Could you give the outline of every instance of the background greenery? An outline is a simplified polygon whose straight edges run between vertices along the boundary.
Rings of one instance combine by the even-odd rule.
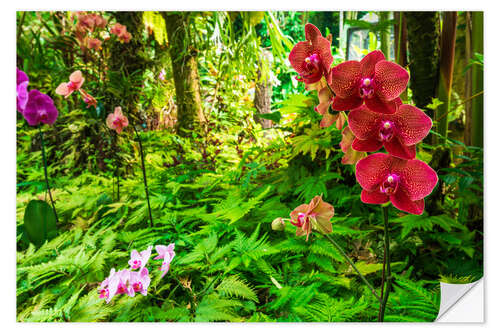
[[[340,131],[333,127],[319,128],[320,116],[314,110],[318,98],[298,83],[286,57],[294,43],[304,39],[303,27],[308,21],[318,26],[324,35],[332,33],[335,64],[345,61],[349,26],[367,30],[368,48],[352,48],[361,55],[381,47],[381,34],[389,33],[391,50],[395,45],[393,12],[388,19],[369,23],[379,12],[195,12],[186,14],[188,36],[186,41],[197,57],[202,108],[208,120],[206,129],[179,136],[169,117],[175,120],[177,109],[175,87],[165,23],[169,16],[155,12],[124,14],[101,12],[110,22],[123,22],[137,42],[134,63],[141,68],[134,73],[115,66],[127,56],[115,50],[126,45],[110,39],[102,52],[84,53],[70,31],[76,21],[69,12],[18,12],[17,63],[30,77],[30,89],[38,89],[54,98],[60,114],[56,124],[45,128],[50,179],[60,221],[56,234],[39,247],[31,243],[24,227],[24,210],[31,199],[46,200],[39,136],[18,114],[17,131],[17,321],[375,321],[379,304],[333,246],[320,235],[313,233],[308,242],[295,236],[294,227],[288,224],[283,232],[271,231],[271,221],[277,217],[287,217],[292,209],[320,194],[335,207],[333,235],[375,287],[379,289],[383,252],[383,224],[379,206],[361,204],[359,197],[361,190],[354,177],[354,166],[341,165]],[[434,193],[426,199],[426,212],[420,217],[390,209],[392,270],[395,274],[395,291],[390,295],[386,317],[388,321],[433,321],[439,310],[439,282],[468,283],[482,277],[483,185],[482,148],[468,143],[466,124],[473,120],[467,115],[466,74],[474,66],[482,68],[481,53],[465,59],[465,38],[460,40],[468,13],[458,13],[455,65],[447,138],[434,129],[433,136],[443,139],[440,143],[429,141],[419,146],[418,157],[437,169],[440,181]],[[175,242],[176,257],[164,279],[154,278],[147,297],[117,297],[109,304],[98,298],[97,287],[112,267],[125,268],[131,250]],[[137,139],[130,127],[117,137],[106,128],[105,117],[119,104],[139,130],[143,143],[155,228],[149,228]],[[84,88],[99,100],[98,108],[87,108],[76,95],[65,101],[53,92],[76,69],[82,70],[86,79]],[[272,82],[271,113],[262,117],[273,120],[273,128],[263,128],[253,100],[256,83],[268,79]],[[436,94],[426,111],[431,112],[441,104]],[[406,101],[412,104],[413,89],[410,84]],[[162,68],[166,71],[166,81],[157,79]],[[117,160],[120,182],[120,198],[117,192]],[[265,51],[272,52],[272,61],[265,60]]]

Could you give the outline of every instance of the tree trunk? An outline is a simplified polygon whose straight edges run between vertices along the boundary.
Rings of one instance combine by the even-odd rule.
[[[404,68],[408,65],[407,58],[407,43],[408,39],[407,34],[407,28],[405,14],[402,12],[394,12],[394,18],[395,22],[394,29],[395,42],[394,47],[395,61]]]
[[[407,22],[409,48],[410,85],[413,95],[413,99],[417,107],[423,109],[433,118],[433,111],[425,107],[432,102],[432,99],[435,95],[438,79],[439,49],[439,12],[406,12],[405,15]]]
[[[472,99],[472,146],[483,147],[483,94]],[[476,53],[483,54],[483,12],[472,12],[472,56]],[[472,66],[472,96],[481,93],[483,90],[483,68],[476,64]]]
[[[190,40],[188,31],[189,27],[189,13],[177,13],[164,13],[169,45],[169,50],[172,63],[172,69],[174,80],[176,93],[177,115],[178,120],[177,125],[177,133],[182,136],[191,136],[192,131],[200,132],[206,122],[206,118],[203,112],[199,82],[197,58],[197,52],[194,47],[190,45]]]
[[[453,78],[453,72],[455,53],[456,27],[457,23],[457,12],[444,12],[441,39],[440,73],[438,88],[438,97],[442,104],[437,107],[435,118],[435,122],[437,122],[437,130],[441,137],[434,139],[434,142],[438,142],[444,144],[448,135],[448,115],[450,103]]]
[[[472,95],[472,71],[470,67],[466,72],[465,77],[465,97],[464,97],[467,102],[465,104],[465,124],[464,143],[468,146],[472,146],[472,101],[469,99]],[[466,65],[469,63],[472,57],[472,31],[471,12],[465,12],[466,17],[465,40],[466,45],[465,48],[465,53]]]
[[[270,75],[269,70],[271,54],[268,50],[262,50],[263,54],[261,61],[257,70],[257,75],[255,87],[254,105],[257,110],[258,114],[262,114],[271,113],[271,103],[272,87],[270,79]],[[257,117],[256,121],[261,122],[262,128],[266,129],[272,127],[272,121],[268,119]]]
[[[111,110],[120,105],[125,113],[133,115],[137,118],[138,114],[136,110],[139,98],[142,93],[143,74],[145,70],[149,65],[148,60],[145,56],[145,46],[142,36],[143,27],[142,16],[142,12],[132,12],[118,11],[113,13],[117,22],[127,27],[127,31],[131,34],[131,40],[127,43],[115,42],[111,48],[111,55],[109,64],[110,70],[113,75],[111,78],[113,88],[119,92],[110,97],[111,99],[106,107]]]
[[[395,22],[394,29],[394,41],[395,39],[394,48],[394,54],[396,62],[403,67],[408,67],[407,54],[407,43],[408,39],[407,32],[406,20],[405,16],[403,12],[394,12],[394,18]],[[405,103],[408,99],[407,88],[401,95],[400,97]]]

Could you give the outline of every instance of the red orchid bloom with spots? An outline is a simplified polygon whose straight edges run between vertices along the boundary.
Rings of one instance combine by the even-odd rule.
[[[321,196],[315,196],[309,204],[303,204],[294,209],[290,214],[292,226],[293,225],[297,227],[296,234],[298,236],[306,235],[306,242],[313,228],[324,233],[332,233],[332,226],[330,222],[331,219],[334,215],[334,207],[331,205],[323,201]]]
[[[305,27],[305,33],[306,41],[298,42],[293,48],[289,56],[289,60],[292,66],[298,73],[300,77],[298,80],[303,81],[306,85],[313,84],[321,80],[323,76],[328,77],[329,75],[330,68],[333,62],[333,57],[331,53],[331,41],[323,36],[317,27],[309,23]]]
[[[382,153],[375,153],[359,161],[356,165],[356,179],[362,188],[361,197],[362,202],[370,204],[382,204],[390,201],[397,209],[411,214],[422,215],[425,205],[424,198],[431,193],[437,183],[438,179],[436,172],[425,163],[419,160],[407,160],[401,159]]]
[[[370,110],[380,113],[389,114],[396,112],[397,106],[401,104],[399,96],[406,88],[409,78],[408,72],[402,67],[395,63],[385,60],[384,54],[380,51],[376,50],[368,54],[360,61],[353,60],[344,62],[331,69],[331,86],[336,96],[331,107],[335,110],[344,111],[355,109],[365,103]]]
[[[351,111],[348,116],[349,125],[353,133],[356,137],[351,145],[354,150],[365,152],[373,152],[378,150],[384,146],[388,153],[396,157],[404,159],[414,159],[416,155],[416,144],[426,137],[432,126],[432,120],[422,111],[416,107],[404,104],[398,107],[394,114],[383,114],[370,111],[365,104],[360,107]]]

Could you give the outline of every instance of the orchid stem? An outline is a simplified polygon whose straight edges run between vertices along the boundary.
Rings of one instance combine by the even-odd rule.
[[[386,272],[386,278],[383,273],[382,282],[382,289],[383,291],[384,286],[384,282],[386,285],[385,290],[385,294],[382,292],[383,296],[382,302],[379,309],[378,322],[384,322],[384,317],[386,306],[388,299],[391,287],[392,275],[391,277],[390,258],[390,245],[389,234],[388,215],[388,211],[389,207],[387,206],[382,207],[384,223],[384,265]]]
[[[365,284],[368,286],[372,293],[377,299],[380,303],[382,303],[382,299],[377,294],[374,288],[370,283],[364,276],[357,268],[354,263],[347,255],[339,245],[333,239],[330,235],[326,234],[324,234],[326,237],[337,249],[344,257],[357,273]]]
[[[41,142],[42,154],[42,158],[43,162],[45,179],[46,187],[47,192],[48,192],[52,207],[55,217],[56,221],[56,225],[59,225],[58,215],[57,214],[49,183],[48,178],[47,165],[46,161],[45,148],[43,137],[43,133],[41,127],[42,126],[39,126],[39,130]]]
[[[150,227],[153,228],[153,221],[150,204],[148,187],[147,182],[144,159],[142,143],[140,136],[134,125],[133,127],[135,132],[139,143],[139,147],[141,159],[141,163],[143,176],[143,182],[144,182],[146,198],[148,206],[149,217],[150,223]]]
[[[119,167],[118,160],[115,160],[116,165],[116,169],[115,171],[116,175],[117,189],[117,201],[120,201],[120,184],[119,171]]]

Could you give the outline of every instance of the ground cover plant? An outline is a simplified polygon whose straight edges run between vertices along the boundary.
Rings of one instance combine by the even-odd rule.
[[[468,283],[482,277],[483,188],[482,107],[482,12],[221,12],[17,12],[17,321],[76,321],[237,322],[434,321],[439,311],[439,282]]]

